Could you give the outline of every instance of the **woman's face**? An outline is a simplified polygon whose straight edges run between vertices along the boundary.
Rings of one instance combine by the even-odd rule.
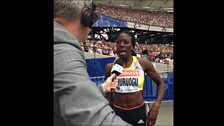
[[[126,58],[130,56],[131,56],[132,45],[131,38],[130,36],[125,33],[123,33],[117,38],[116,43],[117,51],[117,55],[121,58]]]

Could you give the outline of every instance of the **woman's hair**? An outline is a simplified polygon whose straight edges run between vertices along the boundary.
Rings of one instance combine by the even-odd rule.
[[[68,20],[72,20],[78,17],[78,16],[81,12],[84,7],[88,7],[92,8],[92,0],[54,0],[54,17],[60,17],[64,18]]]
[[[134,34],[129,32],[130,31],[122,31],[118,36],[118,37],[122,34],[124,33],[128,35],[130,38],[132,45],[133,49],[132,50],[132,54],[133,56],[137,56],[136,52],[134,51],[136,43]]]

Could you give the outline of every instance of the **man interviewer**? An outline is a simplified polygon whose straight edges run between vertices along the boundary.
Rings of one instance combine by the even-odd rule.
[[[90,0],[54,0],[54,126],[64,126],[87,125],[130,125],[117,116],[109,105],[108,101],[103,96],[102,92],[106,92],[114,88],[107,85],[116,85],[115,81],[112,84],[112,79],[114,76],[109,77],[102,85],[101,92],[93,82],[89,78],[86,65],[84,53],[81,47],[80,43],[85,41],[89,33],[94,22],[96,21],[97,17],[94,13],[95,8],[95,4]]]

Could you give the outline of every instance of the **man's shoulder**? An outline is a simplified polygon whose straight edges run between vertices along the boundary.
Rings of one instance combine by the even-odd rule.
[[[81,48],[81,47],[78,41],[75,36],[74,36],[61,25],[59,24],[60,23],[54,22],[54,44],[59,44],[66,43],[71,45],[76,46],[80,48]]]

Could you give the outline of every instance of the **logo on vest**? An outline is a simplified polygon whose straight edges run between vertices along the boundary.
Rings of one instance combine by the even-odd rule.
[[[144,123],[144,122],[141,118],[138,122],[138,124],[140,124]]]

